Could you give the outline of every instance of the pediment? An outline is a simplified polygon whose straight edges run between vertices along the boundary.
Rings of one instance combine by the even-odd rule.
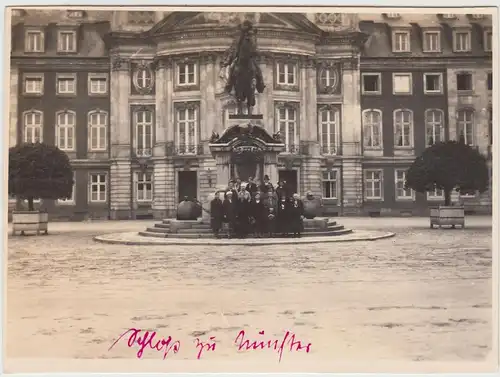
[[[300,13],[256,13],[234,12],[172,12],[150,30],[150,34],[161,34],[183,30],[192,30],[208,28],[220,28],[229,29],[238,27],[244,20],[248,20],[254,23],[256,28],[273,29],[286,29],[319,34],[322,30]]]

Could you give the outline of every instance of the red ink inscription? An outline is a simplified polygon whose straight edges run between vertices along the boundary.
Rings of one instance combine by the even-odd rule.
[[[296,334],[287,331],[282,339],[267,340],[265,339],[257,341],[255,340],[251,342],[249,339],[245,339],[245,331],[241,330],[235,340],[235,343],[238,347],[238,351],[243,351],[263,349],[271,349],[279,353],[279,361],[281,362],[283,351],[287,349],[289,352],[306,350],[304,351],[309,354],[311,347],[311,342],[303,346],[302,341],[296,340]],[[260,331],[258,334],[262,336],[264,335],[264,331]]]
[[[210,343],[205,343],[201,342],[198,337],[195,339],[196,347],[198,350],[197,359],[200,359],[202,354],[204,350],[211,351],[215,351],[216,347],[215,337],[210,337],[209,339]]]
[[[145,348],[148,347],[159,352],[163,350],[164,354],[163,359],[165,359],[170,351],[173,350],[174,355],[179,351],[180,347],[180,341],[173,341],[170,335],[168,338],[161,338],[155,341],[156,331],[151,332],[145,331],[142,336],[140,334],[142,330],[140,329],[131,328],[119,336],[119,337],[111,346],[108,351],[112,349],[115,345],[121,338],[130,333],[127,344],[130,348],[137,344],[139,347],[137,354],[136,354],[138,358],[142,358]]]

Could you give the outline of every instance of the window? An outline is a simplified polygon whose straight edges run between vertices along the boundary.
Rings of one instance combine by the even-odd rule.
[[[410,52],[410,32],[405,31],[403,32],[393,32],[393,52]]]
[[[459,138],[463,137],[465,144],[470,145],[474,145],[474,114],[472,110],[459,110],[457,114],[458,128],[458,136]]]
[[[322,197],[325,199],[338,199],[338,171],[336,170],[329,171],[323,172],[322,177]]]
[[[42,31],[36,30],[27,30],[25,34],[25,51],[28,52],[44,52],[44,34]]]
[[[144,157],[151,156],[152,152],[153,136],[153,112],[148,110],[141,110],[134,113],[134,118],[136,134],[135,143],[136,151],[136,155],[140,157]]]
[[[103,74],[89,74],[88,85],[88,91],[89,95],[100,95],[107,94],[108,88],[108,79],[107,75]]]
[[[475,198],[476,196],[476,190],[464,190],[459,192],[459,197],[462,198]]]
[[[24,93],[27,94],[35,94],[39,95],[43,94],[44,78],[43,74],[39,74],[35,75],[25,75],[24,78]]]
[[[106,202],[107,198],[107,174],[103,173],[94,173],[90,175],[90,202]]]
[[[33,110],[25,113],[24,116],[24,143],[33,143],[42,142],[43,117],[43,113],[41,111],[37,111]]]
[[[487,74],[487,87],[488,91],[492,91],[493,83],[492,78],[492,74],[491,72]]]
[[[295,63],[277,63],[277,83],[281,85],[297,85],[297,69]]]
[[[320,142],[322,150],[322,154],[329,154],[333,155],[337,154],[337,150],[339,142],[339,137],[338,133],[339,127],[339,111],[335,109],[320,109],[318,119],[319,123],[320,135]]]
[[[58,112],[56,115],[56,135],[57,145],[61,150],[68,151],[74,150],[75,127],[76,117],[75,113],[70,111],[66,111],[62,112]]]
[[[59,31],[58,34],[58,52],[76,52],[76,32],[74,31]]]
[[[427,200],[443,200],[444,198],[444,193],[442,189],[434,188],[434,190],[430,191],[427,192]]]
[[[73,205],[75,202],[76,181],[75,177],[75,173],[73,171],[73,181],[72,194],[70,198],[68,199],[58,199],[57,202],[58,204],[67,205]]]
[[[178,73],[177,82],[179,86],[196,85],[197,81],[196,63],[183,63],[182,64],[178,64]]]
[[[492,50],[492,31],[485,31],[484,34],[484,50],[487,52],[491,52]]]
[[[367,148],[382,148],[382,112],[379,110],[364,110],[362,118],[363,124],[363,130],[364,146]]]
[[[281,136],[284,141],[285,147],[285,152],[292,153],[296,152],[298,147],[298,134],[296,114],[296,109],[292,107],[280,107],[278,110],[278,119],[279,129]]]
[[[439,52],[441,51],[440,40],[440,32],[438,31],[425,31],[424,34],[423,47],[423,51],[426,52]]]
[[[103,111],[93,111],[88,114],[88,123],[90,135],[90,151],[105,151],[107,147],[107,133],[108,113]]]
[[[152,174],[144,172],[137,172],[136,175],[136,196],[137,202],[150,202],[152,199]]]
[[[320,78],[320,86],[323,88],[331,88],[336,87],[338,79],[337,73],[335,69],[331,67],[328,67],[321,70],[320,73],[319,80]]]
[[[148,66],[140,66],[136,71],[134,77],[134,83],[137,89],[142,90],[149,89],[152,87],[153,83],[153,74],[151,70]]]
[[[183,154],[197,154],[198,137],[199,139],[198,130],[198,124],[197,109],[193,107],[177,110],[177,143],[178,153]]]
[[[408,110],[394,110],[394,125],[395,147],[411,147],[413,143],[412,144],[413,121],[413,115],[412,111]]]
[[[436,143],[444,141],[444,114],[442,110],[436,109],[429,109],[425,111],[426,142],[426,147],[430,146]]]
[[[382,199],[382,171],[378,170],[365,170],[365,199]]]
[[[458,31],[454,33],[453,44],[454,53],[455,52],[469,52],[471,49],[471,33],[468,31],[464,31],[458,32]]]
[[[393,94],[411,94],[412,92],[412,74],[410,73],[393,73]]]
[[[68,74],[70,75],[57,74],[56,80],[57,82],[57,94],[61,94],[65,95],[72,94],[76,94],[76,75],[74,75]]]
[[[381,94],[382,90],[381,89],[381,74],[379,73],[363,73],[362,76],[362,93],[365,94]]]
[[[457,79],[457,90],[460,91],[472,91],[472,74],[468,73],[460,73],[456,75]]]
[[[404,187],[406,180],[406,170],[402,170],[398,169],[396,170],[395,171],[395,187],[396,199],[413,200],[414,196],[413,190],[409,189],[405,189]]]
[[[443,77],[441,73],[424,73],[424,93],[429,94],[439,94],[443,93]]]

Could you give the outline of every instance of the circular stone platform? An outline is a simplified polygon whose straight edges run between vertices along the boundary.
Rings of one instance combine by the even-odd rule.
[[[94,237],[94,241],[111,244],[138,245],[147,245],[151,246],[158,245],[172,245],[215,246],[227,246],[231,245],[252,246],[277,245],[288,244],[309,244],[339,242],[368,241],[373,241],[386,238],[393,237],[396,233],[368,230],[356,230],[355,232],[333,237],[329,236],[315,236],[300,238],[257,238],[235,239],[197,239],[175,238],[158,238],[143,236],[136,232],[112,233]]]

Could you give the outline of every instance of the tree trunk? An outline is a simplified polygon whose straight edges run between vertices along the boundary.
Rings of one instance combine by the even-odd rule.
[[[29,197],[28,200],[28,210],[30,211],[34,211],[34,208],[33,197]]]
[[[445,206],[451,206],[451,190],[444,190]]]

